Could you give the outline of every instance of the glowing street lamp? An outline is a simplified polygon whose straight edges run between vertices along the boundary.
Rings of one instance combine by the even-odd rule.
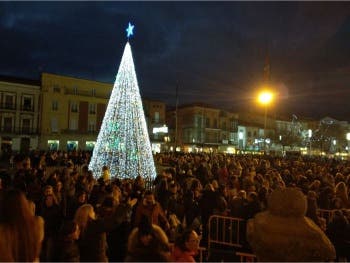
[[[269,91],[261,91],[263,92],[259,93],[258,100],[261,104],[266,105],[270,104],[273,99],[273,93]]]
[[[260,92],[258,96],[258,102],[263,105],[265,109],[264,116],[264,152],[266,149],[266,131],[267,113],[267,108],[268,106],[272,101],[274,97],[274,95],[271,91],[267,90],[264,90]]]

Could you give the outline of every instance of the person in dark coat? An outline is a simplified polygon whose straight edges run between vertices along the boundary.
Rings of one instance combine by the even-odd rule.
[[[77,241],[80,235],[80,231],[79,227],[76,222],[71,221],[67,221],[63,223],[63,224],[60,230],[59,235],[56,242],[55,251],[53,261],[62,262],[80,262],[80,254],[78,245]]]
[[[254,217],[256,213],[260,212],[261,211],[261,207],[260,203],[258,199],[258,196],[256,192],[251,192],[248,194],[246,206],[245,204],[244,209],[244,218],[247,220]]]
[[[246,195],[246,191],[242,190],[240,190],[235,198],[232,199],[228,206],[229,206],[230,212],[230,216],[234,217],[243,218],[245,217],[245,212],[244,210],[247,203]]]
[[[80,256],[80,260],[83,262],[89,261],[90,262],[108,262],[107,251],[107,247],[106,232],[113,230],[116,227],[126,220],[133,204],[135,203],[131,202],[125,205],[118,205],[118,206],[113,213],[112,216],[100,219],[96,218],[95,212],[93,206],[89,204],[82,205],[76,212],[74,221],[78,224],[81,230],[81,237],[79,241]]]
[[[327,235],[333,244],[336,250],[336,253],[337,257],[335,261],[340,261],[341,258],[347,258],[346,262],[348,259],[349,261],[349,242],[350,240],[349,223],[347,219],[341,210],[336,210],[333,217],[332,221],[328,224],[326,232]]]
[[[42,250],[41,257],[41,261],[51,261],[53,253],[54,241],[57,236],[60,227],[63,219],[63,214],[60,207],[58,205],[54,196],[49,194],[44,197],[44,202],[42,208],[41,206],[40,214],[43,218],[45,222],[44,228],[45,232]]]

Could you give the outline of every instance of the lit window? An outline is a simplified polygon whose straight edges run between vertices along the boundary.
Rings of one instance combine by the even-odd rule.
[[[52,100],[52,109],[53,111],[57,111],[58,109],[58,101],[54,100],[53,102]]]
[[[49,150],[50,150],[54,151],[59,149],[59,140],[48,140],[48,146]]]
[[[75,102],[71,102],[71,112],[78,112],[78,104]]]
[[[155,112],[154,115],[154,119],[155,123],[158,123],[160,119],[160,115],[159,112]]]
[[[89,104],[89,114],[96,114],[96,104]]]

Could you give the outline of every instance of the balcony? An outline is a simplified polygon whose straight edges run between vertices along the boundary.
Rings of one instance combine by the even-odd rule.
[[[61,130],[61,133],[65,134],[69,134],[84,135],[98,135],[99,131],[95,130],[96,131],[83,131],[76,129],[75,130],[71,129],[65,129]]]
[[[21,111],[34,112],[34,108],[33,105],[22,105],[21,107]]]
[[[12,110],[16,110],[16,105],[13,103],[0,103],[0,109]]]
[[[2,126],[4,127],[0,127],[0,133],[4,134],[5,133],[19,135],[26,135],[37,134],[39,133],[39,129],[38,128],[22,127],[16,127]]]
[[[70,95],[80,96],[89,97],[94,97],[104,99],[108,99],[110,98],[110,94],[102,94],[98,93],[92,94],[91,90],[81,90],[75,91],[72,89],[67,89],[69,88],[65,89],[65,93],[63,94]]]

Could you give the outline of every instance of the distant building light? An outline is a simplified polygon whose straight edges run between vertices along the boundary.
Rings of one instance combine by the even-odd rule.
[[[312,130],[310,128],[308,131],[308,137],[311,138],[312,136]]]
[[[346,136],[346,138],[349,142],[350,140],[350,133],[347,133]]]
[[[168,133],[168,127],[166,126],[162,126],[164,127],[154,127],[153,130],[153,134],[162,133]]]

